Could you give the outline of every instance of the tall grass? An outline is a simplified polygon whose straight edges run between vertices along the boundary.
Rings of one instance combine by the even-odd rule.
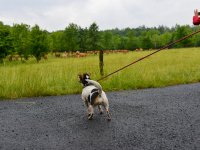
[[[33,59],[26,63],[17,62],[7,62],[3,65],[0,65],[0,98],[9,98],[32,97],[39,96],[56,95],[80,93],[82,89],[77,76],[80,73],[89,72],[94,80],[98,79],[100,78],[99,71],[99,63],[98,56],[89,56],[84,58],[50,58],[49,60],[36,63]],[[116,74],[100,82],[106,91],[134,89],[169,86],[170,85],[191,83],[200,81],[200,48],[189,48],[187,49],[175,49],[162,51]],[[106,75],[125,65],[152,52],[153,51],[146,51],[142,52],[130,52],[126,54],[104,54],[104,71]]]

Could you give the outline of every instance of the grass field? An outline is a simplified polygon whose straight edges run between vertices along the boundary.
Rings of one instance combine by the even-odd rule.
[[[78,73],[90,72],[92,79],[96,80],[100,78],[99,71],[99,59],[97,55],[95,56],[90,56],[83,58],[56,58],[50,57],[47,61],[43,60],[39,63],[32,59],[26,63],[16,62],[6,62],[0,65],[0,98],[2,99],[9,98],[7,99],[26,97],[57,95],[80,93],[82,89],[82,87],[78,81]],[[171,49],[162,51],[112,76],[100,82],[105,91],[109,91],[133,89],[149,88],[156,87],[162,87],[171,85],[191,83],[200,81],[200,48],[189,48],[187,49]],[[142,57],[152,52],[153,51],[145,51],[141,52],[130,52],[126,54],[119,53],[113,54],[104,54],[104,71],[105,75],[110,73],[121,67],[130,63],[137,59]]]

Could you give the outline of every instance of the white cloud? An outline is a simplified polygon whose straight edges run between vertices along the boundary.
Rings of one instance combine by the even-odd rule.
[[[83,27],[88,27],[91,23],[95,22],[99,25],[100,29],[108,29],[118,27],[118,28],[133,27],[137,27],[143,25],[149,26],[149,27],[161,25],[165,25],[170,27],[178,24],[182,25],[187,24],[192,24],[193,9],[200,7],[200,3],[197,1],[192,2],[188,0],[124,0],[60,0],[54,1],[56,0],[0,0],[0,20],[6,24],[21,23],[25,23],[31,25],[37,24],[43,28],[49,30],[49,31],[63,29],[71,22],[75,23]]]

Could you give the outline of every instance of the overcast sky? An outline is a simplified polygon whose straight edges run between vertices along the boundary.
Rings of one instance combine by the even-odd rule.
[[[144,25],[148,27],[152,27],[162,25],[170,27],[177,25],[175,24],[184,25],[192,25],[192,20],[193,12],[195,8],[200,8],[200,0],[0,0],[0,20],[5,24],[13,25],[13,23],[24,23],[32,26],[37,24],[43,29],[50,31],[62,30],[72,22],[82,27],[89,27],[95,21],[101,30],[116,28],[116,27],[121,29],[128,27],[133,28],[138,27]]]

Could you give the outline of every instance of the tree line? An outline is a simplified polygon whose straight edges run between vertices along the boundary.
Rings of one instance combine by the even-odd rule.
[[[19,55],[21,59],[26,60],[31,56],[34,56],[38,62],[49,52],[72,52],[79,51],[83,52],[95,50],[120,50],[124,49],[128,50],[145,49],[143,50],[153,49],[157,49],[164,45],[189,34],[194,31],[200,29],[200,27],[196,27],[187,25],[179,26],[181,25],[176,25],[170,28],[165,26],[153,27],[149,28],[144,26],[142,26],[135,28],[131,28],[119,29],[117,28],[109,30],[99,30],[97,23],[92,23],[89,27],[83,28],[73,23],[69,24],[64,30],[50,32],[43,30],[37,25],[32,27],[26,24],[14,24],[13,26],[5,25],[0,21],[0,62],[3,62],[4,57],[15,55]],[[200,46],[200,33],[190,38],[185,40],[175,45],[176,48],[192,47],[196,47]]]

